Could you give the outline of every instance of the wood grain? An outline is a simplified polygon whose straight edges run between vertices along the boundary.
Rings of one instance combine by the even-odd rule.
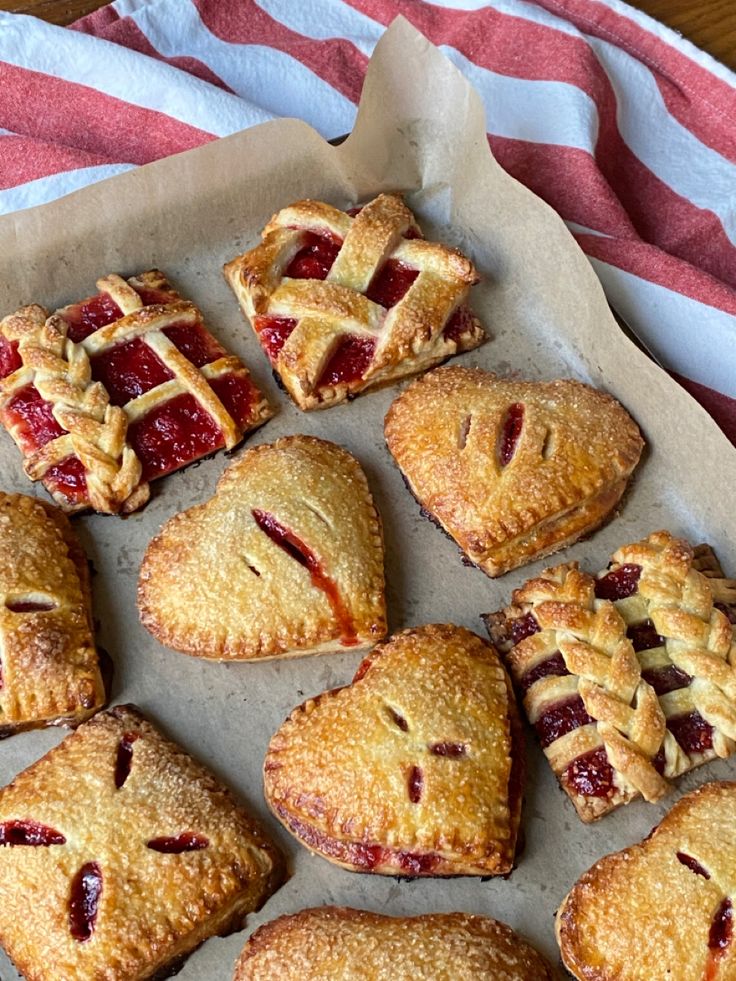
[[[632,4],[681,33],[699,47],[708,52],[731,68],[736,70],[736,0],[637,0]],[[50,22],[65,25],[102,6],[99,0],[0,0],[0,10],[32,14]]]

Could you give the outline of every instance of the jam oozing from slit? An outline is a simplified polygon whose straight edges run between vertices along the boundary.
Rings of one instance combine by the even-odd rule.
[[[388,711],[389,716],[394,724],[403,732],[409,732],[409,727],[405,718],[393,709],[389,708]]]
[[[42,612],[48,612],[56,608],[56,603],[50,600],[43,601],[37,600],[17,600],[7,599],[5,603],[6,608],[12,612],[19,613]]]
[[[614,794],[614,771],[608,760],[605,747],[601,746],[574,759],[565,770],[562,779],[569,788],[576,793],[586,797],[609,798]]]
[[[413,766],[409,773],[408,782],[408,793],[410,801],[415,804],[420,803],[423,791],[423,772],[421,768],[417,766]]]
[[[502,467],[507,466],[514,457],[522,432],[524,420],[524,406],[520,403],[514,403],[508,409],[502,426],[497,450],[499,462]]]
[[[69,905],[69,924],[72,937],[79,942],[85,942],[90,939],[94,931],[102,888],[102,873],[98,863],[90,862],[81,867],[72,881]]]
[[[641,566],[634,564],[625,564],[596,580],[595,589],[596,598],[605,600],[614,601],[626,598],[634,594],[637,589],[642,570]]]
[[[685,866],[692,872],[701,876],[706,879],[710,879],[710,873],[695,859],[691,856],[685,853],[677,851],[676,856],[678,861]]]
[[[561,676],[565,676],[571,674],[567,668],[561,653],[558,651],[528,670],[523,674],[520,681],[520,685],[523,691],[527,691],[535,682],[544,677]]]
[[[582,699],[576,695],[559,702],[555,703],[544,711],[534,724],[541,746],[545,748],[558,739],[581,726],[591,723],[593,719],[587,714]]]
[[[201,850],[208,847],[209,841],[205,836],[191,832],[184,832],[176,836],[163,836],[152,839],[147,842],[147,848],[165,854],[181,854],[187,852]]]
[[[71,305],[61,314],[68,325],[67,335],[73,342],[78,342],[84,339],[99,329],[123,317],[123,312],[109,295],[105,293],[100,293],[80,303]]]
[[[339,237],[326,233],[305,232],[305,243],[292,259],[284,271],[284,276],[296,279],[308,279],[325,280],[342,246],[342,241]]]
[[[373,358],[376,346],[376,340],[371,337],[363,337],[355,335],[346,335],[340,342],[327,363],[319,379],[317,386],[319,388],[358,381],[362,379]]]
[[[439,742],[430,745],[430,752],[434,755],[454,759],[461,758],[467,755],[467,749],[466,745],[462,743],[444,742]]]
[[[29,846],[36,847],[41,846],[62,845],[66,843],[66,838],[62,833],[50,827],[32,821],[20,820],[12,820],[0,823],[0,846]]]
[[[340,642],[342,646],[355,646],[358,642],[352,616],[345,604],[334,581],[324,572],[319,561],[310,548],[293,533],[279,523],[272,514],[255,508],[251,513],[259,528],[277,545],[309,571],[313,585],[325,593],[340,631]]]
[[[733,935],[733,909],[732,900],[727,897],[722,900],[714,915],[709,932],[708,943],[708,956],[703,981],[715,981],[719,976],[720,963],[732,941]]]
[[[123,735],[118,745],[116,758],[114,779],[116,788],[119,789],[124,785],[130,773],[133,760],[133,744],[139,738],[139,734],[135,732],[128,732]]]

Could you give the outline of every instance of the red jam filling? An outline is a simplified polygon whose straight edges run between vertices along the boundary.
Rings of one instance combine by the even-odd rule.
[[[423,773],[421,768],[417,766],[413,766],[410,771],[408,779],[408,793],[410,801],[415,804],[420,802],[423,791]]]
[[[360,380],[372,361],[376,345],[376,339],[349,335],[343,338],[325,367],[318,383],[318,387],[332,386],[344,383],[348,384]]]
[[[179,296],[173,288],[167,289],[148,287],[135,287],[136,290],[144,306],[168,304],[179,299]]]
[[[255,391],[247,375],[241,374],[224,374],[210,380],[210,386],[236,424],[242,428],[247,428],[250,424]]]
[[[419,274],[418,270],[410,267],[396,260],[388,259],[376,273],[370,283],[365,293],[368,299],[388,309],[396,305],[405,295]]]
[[[254,327],[258,335],[262,347],[272,363],[276,361],[286,341],[297,325],[297,320],[292,318],[265,316],[256,316],[254,320]]]
[[[530,612],[523,616],[510,621],[510,634],[511,640],[514,646],[527,637],[539,632],[541,628],[533,614]]]
[[[648,619],[638,624],[630,625],[627,629],[627,636],[631,641],[635,651],[638,652],[663,646],[666,639],[657,633],[651,620]]]
[[[605,747],[601,746],[574,759],[565,770],[563,778],[565,782],[571,790],[580,795],[589,797],[608,798],[614,794],[614,776],[613,769],[608,760]]]
[[[135,732],[129,732],[124,734],[119,743],[116,758],[114,779],[116,788],[119,789],[124,785],[131,771],[133,756],[133,743],[139,738],[139,734]]]
[[[654,768],[660,775],[664,774],[666,762],[664,747],[662,746],[652,760],[652,764]]]
[[[736,624],[736,607],[731,605],[723,604],[725,603],[715,602],[714,607],[720,610],[729,620],[732,624]]]
[[[595,581],[595,594],[598,599],[613,601],[624,599],[632,595],[636,592],[642,569],[638,564],[624,564]]]
[[[147,842],[148,848],[161,853],[170,854],[177,854],[204,849],[208,847],[209,841],[205,836],[191,832],[183,832],[176,836],[164,836],[152,839]]]
[[[18,820],[12,820],[0,823],[0,845],[19,846],[39,846],[62,845],[66,843],[66,839],[64,835],[50,827],[30,821]]]
[[[56,608],[56,604],[52,601],[10,600],[6,600],[5,605],[9,611],[17,613],[42,612],[47,612]]]
[[[474,318],[469,308],[465,305],[461,305],[453,314],[449,320],[443,332],[443,337],[456,343],[460,340],[460,337],[474,328]]]
[[[573,696],[547,709],[544,714],[533,724],[543,749],[558,739],[581,726],[588,724],[593,721],[586,711],[582,699],[578,696]]]
[[[714,981],[719,975],[719,963],[724,956],[727,949],[731,943],[733,934],[733,910],[731,898],[724,898],[715,913],[710,928],[708,942],[709,951],[703,981]]]
[[[465,744],[461,743],[443,742],[439,742],[430,745],[430,752],[437,756],[449,758],[460,758],[466,756],[467,752],[467,748]]]
[[[102,293],[69,307],[63,312],[63,318],[68,324],[68,337],[75,342],[79,342],[101,328],[121,318],[124,314],[108,294]]]
[[[119,344],[91,358],[92,377],[103,384],[109,393],[112,404],[120,406],[173,378],[173,374],[143,338],[136,337],[126,342]]]
[[[344,646],[355,646],[358,642],[352,617],[341,597],[334,581],[324,573],[316,556],[299,538],[283,526],[269,513],[254,508],[252,514],[259,528],[277,545],[309,571],[313,585],[324,592],[331,606],[333,614],[340,628],[340,643]]]
[[[69,906],[69,924],[72,937],[79,942],[84,942],[90,939],[94,930],[98,910],[99,900],[102,890],[102,873],[98,863],[87,863],[80,868],[72,882]]]
[[[524,417],[524,406],[520,403],[514,403],[508,408],[500,435],[498,449],[498,458],[501,466],[505,467],[510,463],[515,453],[522,432]]]
[[[43,477],[44,484],[51,489],[62,493],[70,504],[80,503],[86,500],[87,494],[86,472],[82,463],[76,456],[70,456],[51,467],[46,471]]]
[[[678,861],[694,873],[700,875],[706,879],[710,879],[710,874],[692,857],[682,852],[677,851],[676,856]]]
[[[305,244],[296,254],[284,271],[284,276],[296,279],[308,279],[325,280],[342,246],[342,240],[334,235],[307,232]]]
[[[1,333],[0,336],[0,379],[5,377],[22,366],[22,360],[18,352],[18,340],[7,340]]]
[[[192,395],[186,393],[167,401],[131,424],[128,429],[128,440],[141,461],[144,482],[166,474],[220,448],[224,443],[222,433],[214,421]]]
[[[409,727],[406,719],[394,710],[389,708],[389,714],[392,720],[399,729],[405,732],[409,731]]]
[[[667,727],[683,750],[690,755],[703,753],[713,748],[713,728],[696,710],[689,713],[671,718],[667,720]]]
[[[227,354],[225,350],[205,328],[199,323],[193,324],[174,324],[163,329],[163,333],[188,360],[198,368],[213,362]]]
[[[642,671],[642,679],[651,685],[657,695],[662,695],[666,693],[688,687],[692,680],[691,676],[674,665],[668,665],[663,667],[653,668]]]
[[[23,452],[32,452],[60,436],[65,432],[53,417],[51,404],[44,400],[33,384],[28,384],[22,388],[11,398],[4,412],[6,425],[18,427],[17,432]]]
[[[565,676],[570,674],[567,668],[561,653],[557,651],[550,657],[526,671],[521,678],[520,684],[523,691],[527,691],[535,682],[544,677],[557,676]]]

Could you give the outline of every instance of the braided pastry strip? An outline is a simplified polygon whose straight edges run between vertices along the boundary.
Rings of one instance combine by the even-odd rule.
[[[43,399],[51,404],[53,417],[67,432],[28,457],[23,465],[31,480],[41,479],[49,468],[74,453],[85,467],[89,500],[94,509],[106,512],[135,510],[149,498],[148,484],[141,484],[141,465],[133,449],[126,444],[127,418],[121,407],[111,405],[106,390],[100,383],[92,382],[89,358],[83,347],[66,338],[67,324],[61,317],[49,316],[41,306],[31,304],[0,321],[0,330],[9,341],[17,341],[23,367],[0,381],[0,397],[5,403],[17,389],[32,382]]]

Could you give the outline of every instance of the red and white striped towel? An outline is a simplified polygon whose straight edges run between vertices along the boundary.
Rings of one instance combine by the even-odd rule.
[[[67,30],[19,15],[0,13],[0,214],[48,201],[93,181],[278,116],[300,116],[328,138],[350,131],[369,55],[384,28],[401,13],[447,54],[479,91],[486,106],[489,144],[503,167],[551,204],[565,219],[599,274],[610,300],[656,357],[702,402],[736,443],[736,76],[677,35],[617,0],[447,0],[443,3],[400,0],[117,0]]]

